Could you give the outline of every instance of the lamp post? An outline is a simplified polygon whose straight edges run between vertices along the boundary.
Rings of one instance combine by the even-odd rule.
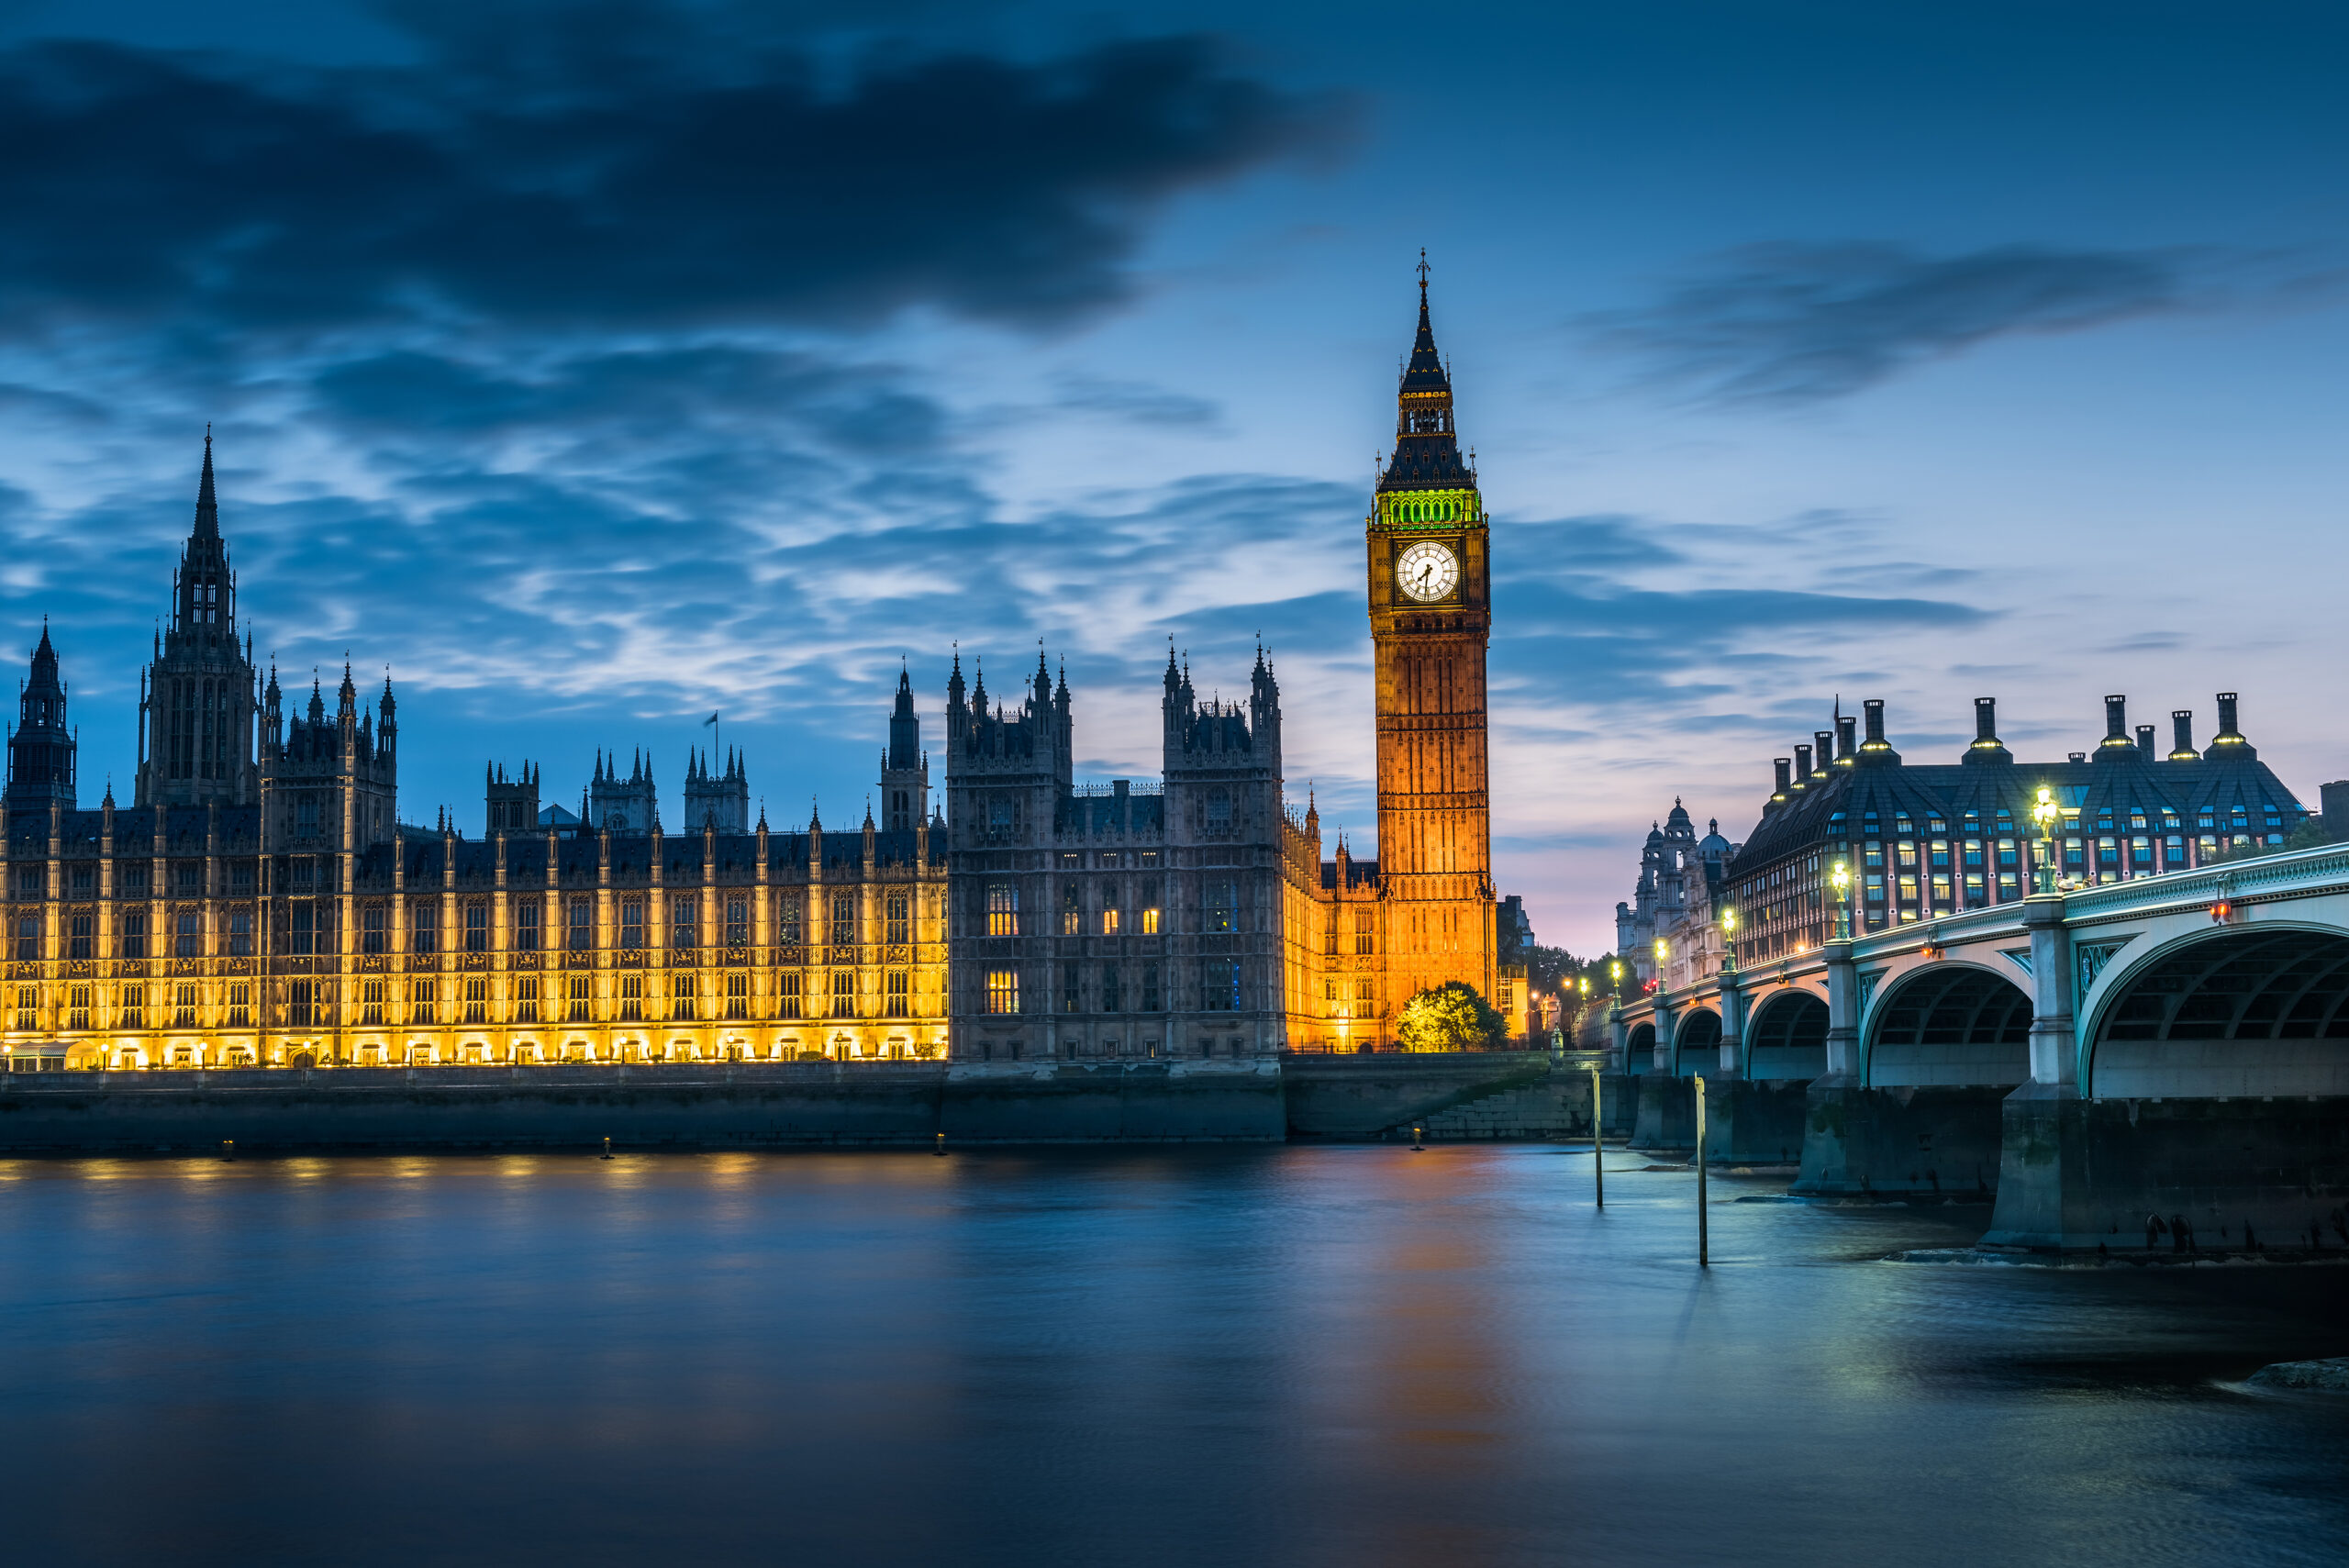
[[[2034,876],[2035,890],[2043,895],[2054,892],[2054,830],[2061,811],[2053,799],[2050,787],[2043,784],[2037,788],[2035,803],[2031,811],[2032,818],[2039,829],[2040,855]]]
[[[1669,957],[1670,944],[1666,939],[1659,938],[1653,943],[1658,992],[1668,991],[1664,976],[1664,969]]]
[[[1849,907],[1850,875],[1847,862],[1839,859],[1833,864],[1831,879],[1837,899],[1837,940],[1847,941],[1851,940]]]
[[[1733,905],[1723,908],[1720,920],[1724,944],[1723,973],[1733,973],[1736,969],[1734,937],[1738,923],[1737,912]]]

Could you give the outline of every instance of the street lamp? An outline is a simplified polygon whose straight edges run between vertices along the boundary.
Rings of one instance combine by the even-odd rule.
[[[1738,923],[1737,912],[1733,905],[1723,907],[1720,922],[1724,940],[1724,971],[1734,971],[1736,964],[1734,948],[1734,936]]]
[[[1847,862],[1839,859],[1833,864],[1831,880],[1835,890],[1838,906],[1837,924],[1837,940],[1846,941],[1851,940],[1848,898],[1850,877]]]
[[[2054,830],[2061,811],[2053,799],[2051,788],[2043,784],[2037,787],[2035,803],[2030,814],[2040,833],[2040,863],[2035,869],[2035,886],[2038,893],[2045,894],[2054,892]]]

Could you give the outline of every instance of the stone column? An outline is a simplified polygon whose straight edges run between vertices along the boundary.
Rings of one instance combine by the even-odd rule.
[[[1669,1008],[1667,993],[1660,986],[1654,997],[1653,1018],[1653,1048],[1650,1070],[1655,1073],[1669,1076],[1673,1070],[1672,1041],[1674,1031],[1674,1020]]]
[[[2024,901],[2024,924],[2031,940],[2032,982],[2034,1017],[2029,1038],[2032,1083],[2035,1085],[2059,1085],[2076,1092],[2076,1051],[2074,1010],[2074,967],[2070,933],[2065,922],[2065,900],[2062,895],[2035,895]]]
[[[1720,977],[1720,995],[1722,1029],[1718,1073],[1724,1079],[1742,1077],[1744,1060],[1742,1039],[1748,1007],[1742,988],[1742,974],[1732,966],[1725,966]]]
[[[1628,1027],[1624,1019],[1619,995],[1612,1003],[1609,1015],[1610,1044],[1615,1068],[1620,1073],[1628,1073],[1631,1072],[1631,1065],[1628,1060]]]
[[[1825,1041],[1827,1078],[1856,1084],[1860,1074],[1857,979],[1852,944],[1847,939],[1823,944],[1828,971],[1830,1021]]]

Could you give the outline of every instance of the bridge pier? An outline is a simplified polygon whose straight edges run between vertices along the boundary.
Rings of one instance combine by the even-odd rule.
[[[2032,1084],[2017,1090],[2001,1106],[2004,1153],[1996,1207],[1984,1243],[2043,1250],[2180,1252],[2349,1251],[2349,1097],[2318,1096],[2085,1100],[2059,1086]]]
[[[1804,1144],[1808,1086],[1799,1080],[1765,1081],[1730,1078],[1706,1082],[1706,1152],[1708,1161],[1733,1164],[1786,1164],[1798,1161]]]
[[[1634,1150],[1692,1150],[1695,1146],[1695,1102],[1693,1080],[1675,1076],[1664,1070],[1643,1073],[1628,1082],[1636,1085],[1637,1109],[1634,1128],[1628,1146]]]

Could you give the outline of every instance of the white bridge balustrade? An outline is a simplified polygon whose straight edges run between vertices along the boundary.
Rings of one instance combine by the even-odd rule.
[[[2144,1246],[2147,1215],[2210,1211],[2190,1236],[2249,1231],[2260,1246],[2320,1245],[2349,1183],[2349,847],[2328,846],[2052,895],[1862,934],[1623,1006],[1613,1032],[1626,1069],[1665,1084],[1702,1072],[1712,1092],[1757,1103],[1772,1084],[1807,1084],[1801,1191],[1998,1193],[1991,1236],[2034,1246]],[[1677,1126],[1682,1118],[1663,1111],[1642,1128]]]

